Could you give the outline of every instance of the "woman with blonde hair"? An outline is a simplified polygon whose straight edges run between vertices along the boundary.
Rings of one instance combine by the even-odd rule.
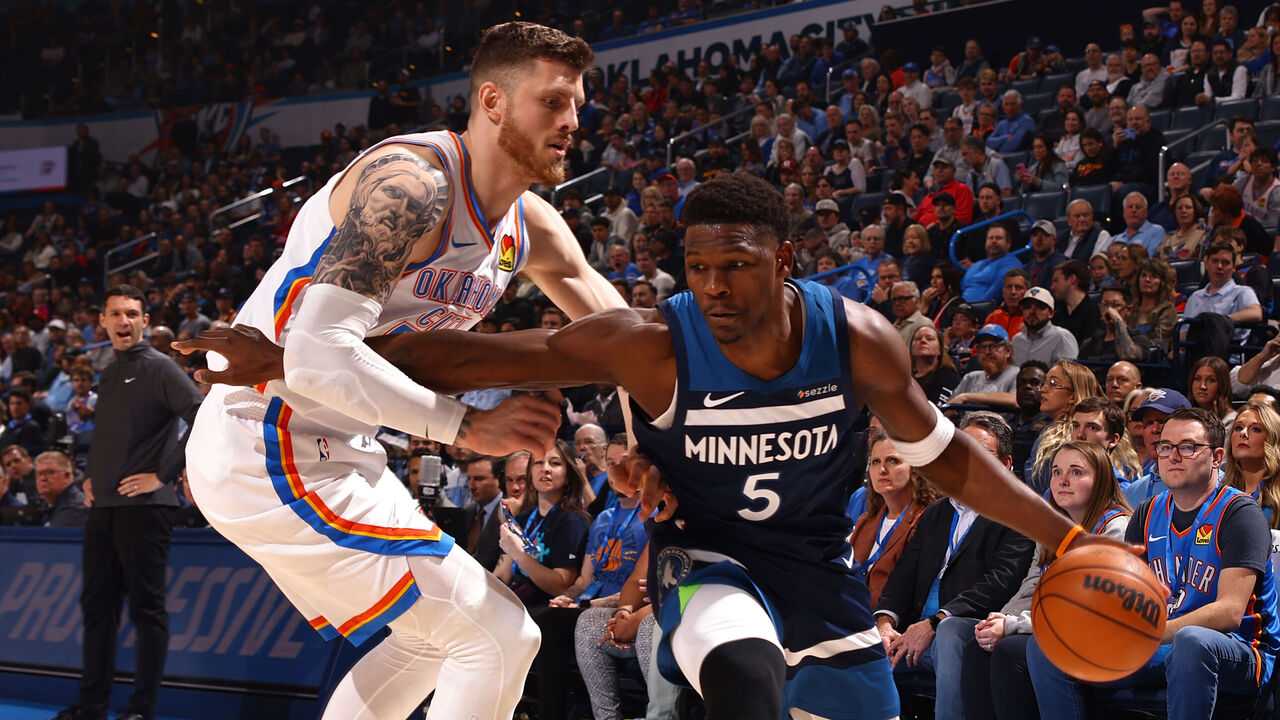
[[[923,476],[907,464],[897,452],[894,441],[881,431],[873,430],[868,440],[868,486],[866,511],[858,518],[850,538],[854,557],[866,570],[872,606],[876,603],[883,588],[914,530],[922,512],[936,498],[935,494]]]
[[[1060,446],[1072,440],[1071,411],[1077,404],[1090,397],[1106,397],[1092,370],[1083,364],[1070,360],[1061,360],[1050,368],[1041,387],[1041,399],[1040,410],[1053,421],[1042,430],[1030,452],[1024,469],[1023,480],[1039,493],[1048,488],[1050,465],[1054,454]]]
[[[1225,482],[1235,488],[1250,494],[1261,506],[1273,530],[1280,529],[1280,414],[1265,403],[1250,402],[1240,410],[1230,428],[1227,439],[1226,459],[1224,464]]]
[[[1035,716],[1035,692],[1023,657],[1032,634],[1031,603],[1043,571],[1056,549],[1039,546],[1016,594],[999,610],[980,620],[952,616],[940,622],[935,641],[935,663],[960,662],[958,667],[938,666],[939,683],[958,683],[964,717],[1009,719]],[[1116,481],[1108,452],[1096,443],[1071,441],[1060,446],[1051,457],[1050,505],[1092,533],[1122,541],[1131,513]],[[939,690],[939,696],[955,697],[956,691],[946,692]]]

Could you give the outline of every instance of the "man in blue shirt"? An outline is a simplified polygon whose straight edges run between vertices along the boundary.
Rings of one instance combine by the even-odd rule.
[[[1111,243],[1117,242],[1132,245],[1138,244],[1144,246],[1149,257],[1157,257],[1157,249],[1165,236],[1164,229],[1148,220],[1148,202],[1141,192],[1134,191],[1125,196],[1123,203],[1123,214],[1125,225],[1123,232],[1112,237]],[[1099,251],[1095,248],[1095,254]]]
[[[1003,224],[991,225],[987,232],[986,245],[987,257],[969,267],[962,278],[962,296],[965,302],[972,303],[992,301],[1000,297],[1003,287],[1004,276],[1008,270],[1022,266],[1021,260],[1009,253],[1011,244],[1011,229]]]
[[[1242,286],[1235,283],[1234,274],[1238,258],[1234,247],[1228,242],[1215,242],[1205,254],[1205,265],[1209,281],[1206,287],[1194,292],[1186,303],[1183,318],[1190,319],[1204,313],[1215,313],[1229,318],[1236,323],[1247,322],[1260,322],[1264,319],[1262,309],[1254,290],[1248,286]]]
[[[1021,151],[1029,145],[1036,128],[1034,120],[1023,111],[1023,101],[1021,93],[1010,89],[1002,96],[1002,107],[1005,118],[997,123],[995,130],[987,139],[987,146],[998,153],[1011,153]]]

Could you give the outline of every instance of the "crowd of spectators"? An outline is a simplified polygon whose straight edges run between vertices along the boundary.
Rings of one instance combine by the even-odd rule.
[[[1161,469],[1173,458],[1205,460],[1186,443],[1210,445],[1229,482],[1259,498],[1274,528],[1280,508],[1280,473],[1258,444],[1280,442],[1280,342],[1268,328],[1280,205],[1272,122],[1279,121],[1280,11],[1268,10],[1254,27],[1230,5],[1193,7],[1174,0],[1084,47],[1079,58],[1035,36],[1012,58],[987,58],[976,38],[955,58],[939,47],[923,59],[872,46],[852,25],[833,38],[793,36],[786,47],[767,46],[745,67],[659,68],[639,87],[592,71],[569,164],[571,178],[606,169],[598,198],[587,182],[552,198],[589,259],[634,307],[648,308],[683,288],[681,208],[690,190],[719,172],[751,172],[772,181],[788,204],[798,277],[812,277],[883,313],[898,329],[925,394],[960,419],[961,428],[1079,523],[1121,537],[1128,514],[1165,489]],[[114,356],[98,319],[104,287],[127,281],[143,290],[151,324],[147,341],[191,372],[203,361],[171,353],[169,342],[229,321],[280,251],[300,202],[371,143],[417,126],[462,128],[466,106],[425,114],[398,113],[389,95],[362,127],[335,126],[309,148],[283,148],[268,130],[244,137],[229,151],[193,133],[148,163],[104,164],[97,140],[82,126],[71,148],[77,202],[7,216],[0,240],[0,381],[6,402],[0,410],[0,520],[75,526],[82,488],[46,450],[59,447],[81,468],[92,439],[96,380]],[[541,718],[564,717],[569,657],[575,656],[596,719],[621,717],[618,658],[638,657],[653,705],[669,707],[675,694],[650,672],[653,625],[640,580],[645,575],[644,526],[607,482],[608,455],[625,449],[617,388],[585,387],[568,390],[561,446],[544,461],[477,457],[417,439],[383,435],[394,468],[417,492],[418,455],[442,454],[448,480],[437,506],[458,508],[465,521],[458,538],[526,600],[546,638],[536,668]],[[855,554],[875,557],[871,592],[890,651],[937,648],[928,666],[902,667],[935,684],[940,714],[962,706],[973,717],[1031,717],[1039,689],[1060,681],[1026,669],[1030,602],[1041,551],[1005,528],[977,524],[969,510],[936,499],[869,418],[868,476],[850,504]],[[415,33],[440,25],[423,4],[383,6],[379,23],[350,23],[320,2],[297,17],[304,39],[283,49],[237,50],[238,57],[288,60],[317,33],[348,46],[373,31]],[[565,315],[523,281],[513,285],[478,332],[561,327]],[[1231,119],[1158,177],[1159,150],[1184,129],[1171,123],[1188,110]],[[214,1],[192,32],[240,34],[250,23],[295,21]],[[943,581],[929,606],[930,584],[946,565],[938,528],[971,526],[982,547]],[[157,48],[145,57],[175,69],[154,98],[186,103],[176,67],[201,68]],[[537,554],[509,545],[498,532],[504,506],[536,541]],[[560,24],[606,38],[619,20],[564,16]],[[954,237],[957,230],[1023,207],[1030,220],[1004,219]],[[264,187],[274,192],[225,214],[213,211]],[[1230,561],[1259,572],[1256,547],[1244,547]],[[685,1],[644,17],[686,12],[701,18],[701,5]],[[491,408],[505,393],[485,390],[464,399]],[[236,89],[256,73],[220,64]],[[841,66],[836,94],[825,96],[826,73]],[[675,162],[666,164],[669,139],[699,129],[674,146]],[[554,523],[539,520],[540,506],[561,508]],[[1161,436],[1166,419],[1187,437]],[[950,614],[940,625],[927,622],[939,608]],[[642,20],[622,15],[628,33]],[[108,260],[108,250],[141,240]]]

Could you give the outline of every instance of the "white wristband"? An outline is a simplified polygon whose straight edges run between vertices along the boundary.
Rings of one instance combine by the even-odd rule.
[[[955,425],[942,414],[941,410],[931,405],[936,417],[935,425],[929,434],[924,438],[918,441],[912,442],[905,441],[894,438],[894,446],[898,453],[907,464],[913,467],[922,467],[931,463],[937,459],[951,442],[955,432]]]

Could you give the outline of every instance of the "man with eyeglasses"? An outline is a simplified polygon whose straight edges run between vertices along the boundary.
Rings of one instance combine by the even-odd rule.
[[[916,284],[911,281],[903,281],[895,283],[891,288],[890,293],[891,306],[894,318],[894,326],[901,336],[905,345],[909,348],[914,334],[919,327],[932,324],[930,320],[921,313],[919,309],[920,292]]]
[[[1268,684],[1280,646],[1275,581],[1269,561],[1270,533],[1264,514],[1251,496],[1217,481],[1224,458],[1224,429],[1218,417],[1202,409],[1182,409],[1170,414],[1154,447],[1161,476],[1168,489],[1138,507],[1128,526],[1125,542],[1146,547],[1143,556],[1161,582],[1169,588],[1168,619],[1161,645],[1147,665],[1113,686],[1167,688],[1167,713],[1170,720],[1213,717],[1218,697],[1254,698]],[[1033,640],[1027,651],[1027,662],[1042,719],[1085,718],[1084,685],[1056,669]]]
[[[1143,402],[1131,411],[1131,417],[1142,423],[1142,473],[1140,477],[1122,488],[1127,500],[1132,507],[1137,507],[1144,502],[1166,490],[1165,486],[1158,471],[1155,447],[1160,438],[1166,419],[1175,412],[1193,407],[1186,397],[1178,391],[1167,388],[1159,388],[1151,391]]]

